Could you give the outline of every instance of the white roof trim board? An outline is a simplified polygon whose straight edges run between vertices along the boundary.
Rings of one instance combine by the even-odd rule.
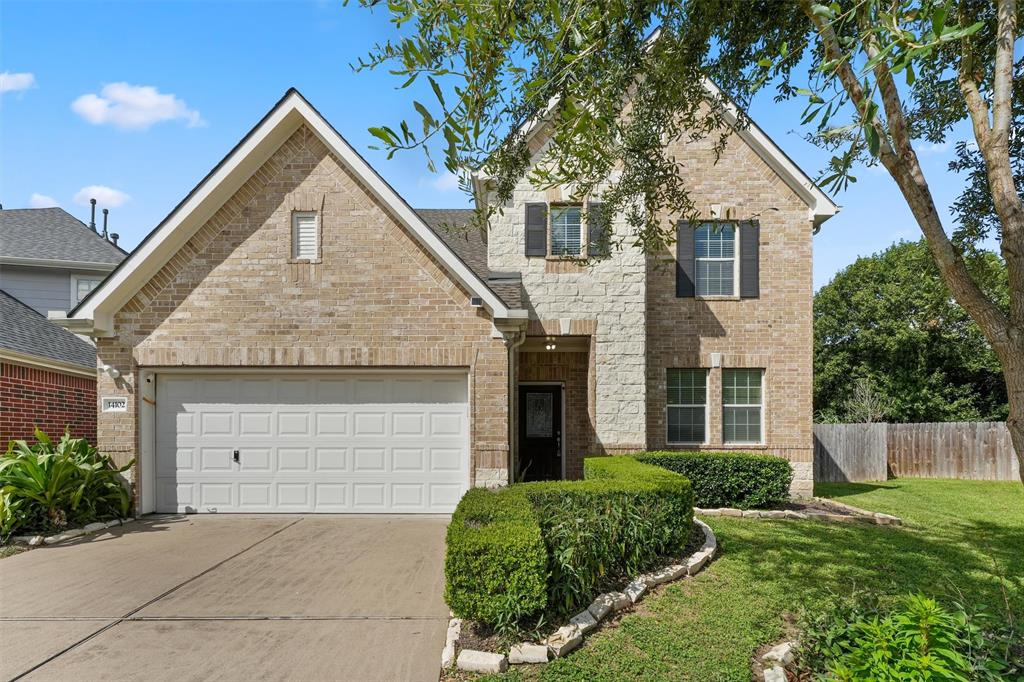
[[[113,334],[113,315],[137,293],[149,280],[302,124],[306,124],[321,140],[362,182],[448,271],[453,277],[473,295],[481,298],[486,308],[498,319],[524,317],[525,311],[511,311],[501,300],[442,240],[296,89],[292,88],[264,118],[126,259],[123,263],[68,316],[68,320],[91,320],[96,335]]]

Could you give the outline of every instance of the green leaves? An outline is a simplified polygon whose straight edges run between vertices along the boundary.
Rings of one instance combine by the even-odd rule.
[[[24,441],[13,441],[0,459],[0,538],[4,538],[16,531],[23,530],[49,531],[61,529],[71,524],[84,524],[99,519],[127,516],[131,506],[131,497],[120,475],[131,467],[131,463],[119,468],[84,440],[72,438],[66,432],[56,445],[45,433],[36,430],[37,445],[31,446]]]

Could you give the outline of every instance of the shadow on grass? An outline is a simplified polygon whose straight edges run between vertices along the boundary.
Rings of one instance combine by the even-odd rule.
[[[841,483],[815,483],[814,492],[815,496],[823,496],[836,498],[861,494],[870,492],[881,489],[895,489],[899,486],[883,482],[869,483],[839,482]]]
[[[969,605],[999,608],[1003,602],[1000,580],[1016,613],[1024,611],[1024,528],[992,523],[967,522],[933,531],[923,529],[805,523],[782,525],[768,533],[731,526],[721,531],[722,562],[736,563],[730,568],[747,574],[755,585],[757,576],[773,576],[771,590],[779,592],[792,609],[798,603],[812,604],[837,593],[846,594],[856,589],[866,589],[895,597],[912,592],[922,592],[945,601],[965,601]]]

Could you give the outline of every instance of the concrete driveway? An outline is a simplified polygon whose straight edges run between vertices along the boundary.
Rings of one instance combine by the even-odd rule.
[[[437,680],[448,612],[442,600],[445,518],[320,516],[207,516],[147,517],[133,524],[55,547],[44,547],[0,560],[0,678],[33,680],[256,680]]]

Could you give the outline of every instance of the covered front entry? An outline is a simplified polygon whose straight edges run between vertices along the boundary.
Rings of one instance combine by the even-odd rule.
[[[450,513],[469,486],[468,383],[465,372],[403,370],[353,373],[306,372],[283,374],[254,371],[236,374],[157,374],[155,500],[156,512],[187,513],[208,512]]]
[[[584,457],[598,453],[599,445],[595,436],[595,379],[590,336],[558,336],[554,337],[529,337],[519,350],[517,358],[516,453],[516,480],[550,480],[582,478]]]

